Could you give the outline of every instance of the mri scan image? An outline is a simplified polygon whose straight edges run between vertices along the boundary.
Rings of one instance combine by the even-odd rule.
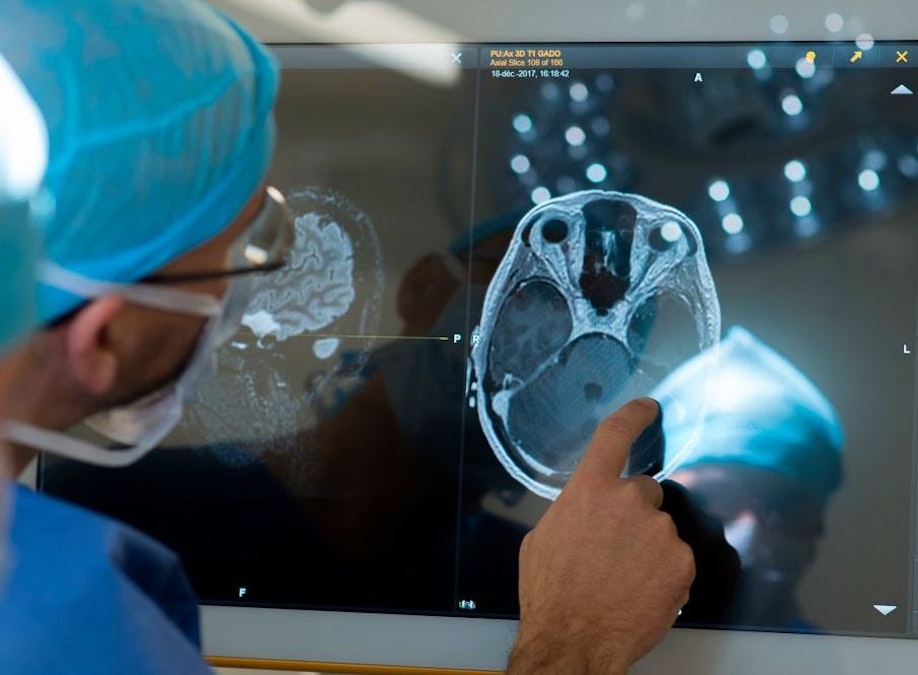
[[[638,195],[589,189],[541,203],[523,217],[487,291],[479,325],[473,337],[473,386],[479,422],[493,451],[510,475],[541,497],[555,498],[576,466],[598,422],[627,400],[645,394],[688,357],[716,346],[720,333],[720,309],[698,228],[685,214]],[[678,462],[679,452],[669,450],[665,466],[661,456],[632,456],[626,473],[664,475]],[[703,423],[703,405],[694,421],[699,428]]]

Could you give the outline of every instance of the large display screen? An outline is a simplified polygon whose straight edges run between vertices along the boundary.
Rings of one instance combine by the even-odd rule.
[[[494,617],[517,615],[517,555],[521,540],[563,487],[598,420],[631,397],[651,394],[663,404],[665,448],[630,458],[628,471],[666,480],[666,505],[696,552],[699,574],[681,625],[906,637],[915,633],[916,356],[918,349],[918,65],[918,43],[588,44],[279,46],[275,50],[284,69],[277,111],[277,150],[269,181],[285,193],[296,221],[297,245],[285,269],[261,278],[240,331],[219,352],[219,366],[164,447],[130,469],[106,470],[50,459],[41,466],[40,488],[131,523],[179,552],[202,602],[213,604]]]

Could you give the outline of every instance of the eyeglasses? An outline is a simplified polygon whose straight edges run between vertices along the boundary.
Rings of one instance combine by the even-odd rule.
[[[263,205],[244,233],[230,246],[227,257],[227,267],[220,270],[206,271],[172,275],[154,275],[144,279],[144,283],[178,283],[202,281],[240,275],[268,273],[283,268],[286,264],[295,239],[295,225],[283,195],[275,187],[267,186]]]

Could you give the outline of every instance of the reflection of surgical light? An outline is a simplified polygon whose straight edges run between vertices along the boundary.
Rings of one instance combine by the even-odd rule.
[[[794,230],[797,235],[802,238],[807,238],[816,235],[821,229],[820,225],[817,220],[812,218],[797,220],[794,225]]]
[[[607,118],[600,116],[598,116],[593,118],[590,125],[593,132],[598,135],[603,136],[608,134],[611,128],[611,126]]]
[[[743,231],[744,226],[744,222],[741,216],[736,213],[731,213],[724,216],[722,220],[722,225],[723,229],[727,234],[734,235],[738,234]]]
[[[710,184],[708,192],[711,199],[717,202],[724,202],[730,195],[730,189],[728,184],[722,180],[718,180]]]
[[[828,31],[835,33],[841,32],[843,30],[845,23],[843,16],[837,13],[831,13],[825,17],[825,26]]]
[[[816,72],[816,67],[814,63],[804,58],[799,60],[796,64],[796,72],[801,78],[808,79],[812,78]]]
[[[876,171],[882,170],[886,167],[888,160],[887,154],[877,148],[868,152],[864,157],[863,164],[864,168],[872,169]]]
[[[880,185],[880,178],[878,173],[871,169],[865,169],[860,172],[858,176],[858,183],[862,190],[869,192],[877,190]]]
[[[912,156],[904,155],[899,159],[898,166],[902,174],[910,178],[914,178],[918,177],[918,159]]]
[[[802,218],[809,216],[812,212],[812,203],[806,196],[795,196],[790,203],[790,211],[796,216]]]
[[[580,82],[578,82],[571,85],[569,89],[569,94],[572,100],[578,102],[583,102],[587,100],[589,93],[586,85]]]
[[[755,70],[760,70],[767,65],[767,58],[765,54],[762,50],[755,49],[750,51],[747,55],[747,62],[750,67]]]
[[[582,146],[586,139],[586,136],[583,130],[577,126],[570,126],[565,133],[565,139],[567,143],[573,146]]]
[[[526,173],[531,168],[531,164],[528,158],[524,155],[516,155],[511,160],[511,167],[514,172],[518,174]]]
[[[547,82],[541,86],[540,92],[543,98],[548,101],[556,101],[559,96],[559,87],[553,82]]]
[[[661,227],[660,234],[664,240],[670,243],[676,243],[682,236],[682,229],[678,223],[670,221],[666,223]]]
[[[576,191],[577,187],[576,181],[569,176],[561,176],[557,181],[558,194],[565,194]]]
[[[787,179],[792,182],[801,182],[806,178],[807,172],[806,166],[801,160],[791,160],[785,164],[784,170],[784,174]]]
[[[586,170],[586,175],[587,179],[594,183],[600,183],[606,179],[608,174],[607,169],[601,164],[595,163],[588,166]]]
[[[551,195],[550,191],[544,186],[539,186],[532,191],[531,195],[531,199],[534,204],[539,204],[550,199]]]
[[[857,47],[861,50],[866,51],[872,49],[875,43],[874,39],[872,35],[868,33],[863,33],[857,37],[856,42]]]
[[[795,94],[788,94],[782,98],[781,105],[783,111],[789,116],[798,116],[803,110],[803,104],[801,99]]]
[[[656,106],[630,105],[618,97],[621,82],[607,73],[581,72],[578,79],[551,83],[535,82],[504,110],[505,129],[519,115],[526,114],[527,135],[511,132],[491,166],[501,173],[496,184],[508,203],[520,208],[548,197],[534,188],[544,186],[554,199],[576,183],[576,189],[610,188],[649,193],[666,189],[667,171],[659,171],[656,162],[668,163],[670,172],[686,171],[685,199],[675,205],[698,217],[710,257],[756,253],[777,245],[797,245],[803,237],[832,236],[845,227],[860,225],[880,208],[892,210],[918,198],[918,150],[915,121],[896,116],[873,100],[849,112],[833,104],[842,84],[828,62],[813,69],[813,56],[800,47],[787,68],[775,69],[763,49],[744,49],[739,55],[749,64],[729,78],[730,87],[710,89],[688,84],[676,72],[634,78],[638,93],[641,79]],[[697,157],[716,170],[689,173],[682,160]],[[684,155],[661,153],[661,138],[681,143]],[[523,174],[510,169],[516,155],[528,157],[531,165]]]
[[[513,119],[513,126],[516,131],[521,134],[529,133],[533,127],[532,119],[527,115],[523,114],[518,114]]]
[[[769,22],[769,26],[774,33],[781,35],[785,34],[789,28],[789,21],[787,17],[779,14],[772,17]]]

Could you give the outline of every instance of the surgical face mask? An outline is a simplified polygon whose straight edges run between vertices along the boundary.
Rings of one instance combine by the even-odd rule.
[[[120,443],[131,447],[131,451],[119,451],[118,455],[134,455],[138,458],[158,445],[181,420],[185,404],[190,402],[198,385],[210,379],[216,371],[216,350],[227,341],[239,328],[243,314],[252,297],[253,287],[250,277],[232,279],[226,291],[219,316],[210,318],[205,326],[192,355],[182,374],[173,383],[130,404],[100,412],[84,420],[85,424],[98,433]],[[128,462],[137,460],[121,459]],[[83,461],[93,461],[83,457]]]
[[[193,395],[195,386],[213,373],[215,350],[238,326],[242,311],[249,300],[245,285],[232,279],[222,301],[209,296],[168,289],[154,289],[186,294],[182,303],[184,310],[196,307],[194,313],[208,318],[190,359],[183,372],[174,382],[132,403],[103,411],[88,418],[84,421],[92,430],[128,447],[118,450],[107,449],[77,438],[13,421],[7,422],[5,433],[8,440],[72,459],[109,467],[126,466],[138,460],[159,444],[181,419],[184,405]],[[86,293],[86,287],[62,270],[46,271],[46,276],[62,279],[67,276],[67,290]]]
[[[89,279],[46,262],[40,273],[44,282],[85,297],[99,297],[103,295],[118,295],[142,305],[205,317],[207,321],[184,371],[174,382],[129,404],[103,411],[83,420],[92,430],[128,447],[112,450],[64,434],[13,421],[6,422],[3,434],[7,440],[65,457],[101,466],[120,467],[134,463],[158,445],[181,420],[184,406],[193,396],[195,387],[214,373],[217,348],[234,334],[251,299],[253,285],[250,276],[232,276],[222,299],[203,294],[151,284],[116,284]],[[292,222],[287,216],[282,197],[269,189],[267,202],[284,221],[276,228],[276,237],[265,240],[262,219],[268,208],[264,209],[246,233],[230,247],[228,271],[267,271],[278,267],[292,241]],[[197,279],[215,276],[219,273],[196,275]]]

